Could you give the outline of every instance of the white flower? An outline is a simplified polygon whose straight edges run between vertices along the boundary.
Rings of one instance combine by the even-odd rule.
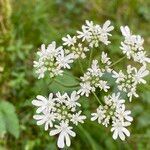
[[[77,113],[72,115],[72,119],[70,120],[74,123],[72,124],[78,125],[78,123],[84,123],[84,121],[86,118],[86,116],[84,115],[80,115],[82,111],[80,111]]]
[[[110,116],[107,116],[102,123],[105,127],[109,127],[108,126],[110,122]]]
[[[126,54],[128,56],[126,57],[130,59],[132,54],[132,50],[130,46],[125,44],[124,42],[121,42],[121,47],[119,47],[123,50],[123,54]]]
[[[109,91],[107,90],[110,89],[110,86],[107,85],[107,81],[100,80],[99,83],[99,87],[100,89],[105,91],[105,92]]]
[[[123,81],[125,80],[125,76],[123,72],[122,71],[121,69],[117,74],[117,72],[113,70],[113,74],[112,77],[115,78],[116,78],[116,83],[120,83],[118,82]]]
[[[39,113],[43,112],[44,111],[49,111],[54,108],[54,104],[55,106],[53,98],[53,94],[51,94],[53,93],[49,94],[49,99],[46,98],[41,95],[39,95],[36,97],[37,99],[32,101],[32,104],[38,107],[39,107],[36,112]]]
[[[52,43],[48,45],[46,52],[47,52],[47,56],[45,57],[53,57],[53,56],[57,57],[57,55],[63,51],[63,47],[62,46],[58,47],[56,47],[56,43],[54,40]]]
[[[130,88],[130,90],[127,95],[129,98],[130,103],[132,101],[132,97],[135,96],[136,98],[140,96],[136,93],[136,87],[132,87],[134,88]]]
[[[66,102],[67,94],[66,93],[62,95],[60,92],[57,92],[56,95],[58,97],[55,98],[57,102],[59,102],[61,104]]]
[[[39,55],[38,61],[34,61],[34,67],[36,68],[36,72],[38,75],[38,79],[43,78],[44,78],[46,72],[48,72],[50,77],[53,77],[58,75],[62,75],[63,70],[61,69],[66,68],[70,69],[70,63],[72,63],[74,58],[74,55],[72,54],[65,55],[62,46],[61,46],[57,48],[56,46],[56,42],[54,40],[51,44],[50,43],[46,49],[44,44],[41,45],[41,51],[37,52],[38,57]]]
[[[92,88],[90,84],[90,82],[85,82],[87,83],[80,83],[81,88],[79,89],[78,94],[84,95],[84,93],[86,97],[89,97],[90,92]]]
[[[120,105],[121,107],[123,103],[124,105],[125,101],[125,100],[120,98],[120,93],[119,92],[117,93],[113,93],[110,97],[116,108],[120,107]]]
[[[111,127],[111,132],[115,132],[113,134],[113,139],[115,139],[115,141],[118,137],[118,135],[121,140],[125,140],[125,135],[129,137],[130,135],[130,133],[125,127],[129,126],[131,123],[129,122],[121,122],[120,120],[116,119],[114,121],[113,119],[112,129]]]
[[[82,33],[81,31],[77,31],[78,35],[77,37],[80,39],[81,37],[82,41],[86,41],[84,40],[90,41],[92,33],[87,30],[84,28],[82,28]]]
[[[94,27],[94,25],[93,21],[86,20],[85,23],[86,21],[86,25],[83,25],[82,28],[87,30],[92,31]]]
[[[99,106],[96,111],[96,113],[94,113],[90,114],[92,115],[91,121],[94,121],[98,119],[98,123],[101,124],[102,120],[105,118],[105,114],[106,112],[103,108],[102,106]]]
[[[47,70],[47,68],[43,66],[40,67],[39,65],[39,69],[36,70],[36,74],[38,74],[38,79],[44,78],[45,74],[45,73]],[[35,67],[35,63],[36,63],[34,60],[34,65]]]
[[[70,46],[75,44],[76,42],[76,37],[75,36],[71,37],[68,33],[67,36],[62,38],[63,42],[64,41],[63,45],[65,45]]]
[[[122,106],[116,109],[116,114],[114,115],[120,119],[120,120],[124,122],[124,119],[130,122],[133,121],[133,118],[130,116],[131,112],[130,110],[125,110],[125,105],[122,105]]]
[[[105,64],[110,65],[111,63],[110,59],[107,55],[107,53],[103,52],[102,52],[101,56],[101,60],[103,64]]]
[[[138,70],[135,69],[135,75],[133,76],[134,80],[133,78],[134,82],[139,83],[147,84],[146,83],[146,82],[143,78],[149,74],[149,72],[150,71],[146,70],[146,66],[143,66]]]
[[[70,98],[68,95],[68,98],[67,105],[72,108],[73,107],[79,106],[80,108],[81,104],[78,102],[76,101],[78,101],[80,97],[77,93],[76,91],[73,91],[70,96]]]
[[[113,30],[114,28],[115,27],[111,26],[110,27],[111,23],[108,19],[103,25],[102,28],[102,32],[101,30],[102,33],[107,35],[111,35],[109,32]]]
[[[56,114],[52,112],[51,113],[47,111],[46,110],[43,114],[39,115],[34,115],[33,117],[36,121],[37,119],[37,125],[40,125],[45,124],[45,130],[48,130],[49,127],[53,127],[53,122],[54,122],[56,118]]]
[[[64,148],[66,144],[68,146],[68,148],[71,144],[70,136],[74,137],[76,136],[75,132],[72,131],[72,127],[69,126],[67,122],[62,121],[59,125],[55,125],[55,127],[56,129],[50,131],[50,136],[55,136],[53,135],[59,134],[57,144],[59,148]]]
[[[101,77],[103,75],[100,69],[99,70],[98,61],[97,60],[93,60],[92,63],[91,68],[88,69],[88,70],[92,75],[93,76],[100,76]]]
[[[120,28],[120,29],[122,33],[122,35],[126,37],[126,38],[130,38],[131,37],[131,33],[129,27],[127,26],[123,27],[122,25]]]
[[[134,60],[141,63],[141,64],[146,65],[146,63],[150,63],[150,57],[149,59],[146,55],[146,51],[141,51],[137,52],[138,53],[134,56]]]
[[[69,69],[71,68],[69,64],[73,62],[74,56],[74,54],[72,53],[65,56],[64,51],[63,51],[58,55],[57,60],[58,62],[61,67]]]

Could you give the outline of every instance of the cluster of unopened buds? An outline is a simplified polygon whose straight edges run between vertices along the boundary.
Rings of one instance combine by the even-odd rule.
[[[35,100],[32,101],[32,104],[37,107],[36,114],[32,117],[37,121],[37,125],[44,125],[46,130],[50,130],[50,136],[58,134],[57,144],[60,149],[71,145],[70,137],[75,137],[76,133],[73,131],[73,127],[77,126],[81,123],[84,123],[85,119],[89,117],[82,114],[82,107],[79,101],[81,96],[89,97],[89,96],[93,95],[99,104],[98,108],[93,112],[91,112],[91,121],[96,121],[106,127],[111,126],[111,132],[113,132],[113,139],[119,138],[124,141],[126,136],[130,136],[130,132],[127,128],[133,120],[130,110],[126,110],[125,103],[121,93],[125,93],[130,102],[132,101],[133,97],[138,97],[137,90],[137,84],[145,84],[146,82],[143,78],[148,75],[147,64],[150,63],[150,58],[147,57],[143,47],[144,39],[139,35],[133,35],[128,26],[122,27],[120,28],[125,41],[121,41],[121,46],[120,48],[125,56],[113,63],[106,52],[102,51],[100,53],[99,59],[92,60],[92,51],[99,48],[101,44],[107,45],[111,43],[109,40],[110,33],[114,28],[109,20],[105,22],[102,26],[99,25],[87,20],[83,26],[81,31],[77,31],[77,35],[73,36],[68,35],[62,38],[62,46],[58,47],[54,41],[46,47],[43,43],[41,46],[41,50],[37,52],[38,60],[33,62],[39,79],[45,77],[47,73],[52,81],[56,76],[64,74],[64,69],[71,69],[71,64],[78,59],[83,74],[79,79],[77,76],[79,83],[78,85],[79,89],[70,93],[60,93],[59,91],[56,93],[50,93],[48,98],[38,95]],[[115,65],[125,58],[125,57],[139,64],[135,66],[127,65],[126,71],[119,70],[119,71],[114,70],[114,65]],[[110,80],[104,77],[108,74],[114,79],[118,91],[112,93]],[[89,65],[86,71],[84,72],[80,60],[85,59],[90,52]],[[106,93],[103,99],[100,99],[96,94],[96,90],[103,91]]]

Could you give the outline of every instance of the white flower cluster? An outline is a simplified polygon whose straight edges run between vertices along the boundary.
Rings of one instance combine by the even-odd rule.
[[[79,102],[78,101],[80,97],[77,95],[76,91],[73,91],[70,96],[66,93],[64,94],[56,93],[56,95],[53,95],[53,93],[50,93],[48,98],[46,98],[40,95],[37,96],[37,99],[33,100],[32,103],[34,105],[38,108],[36,112],[37,114],[32,117],[36,120],[37,120],[37,125],[41,125],[44,124],[45,128],[45,130],[48,130],[50,128],[54,128],[50,131],[50,135],[52,136],[58,134],[59,134],[57,144],[59,148],[63,148],[66,146],[64,145],[70,146],[71,143],[70,136],[75,137],[76,135],[74,131],[72,129],[74,128],[70,125],[75,124],[73,125],[78,125],[78,123],[84,123],[84,121],[86,118],[86,116],[80,114],[83,112],[80,109],[78,112],[78,107],[80,107],[81,106]]]
[[[34,61],[34,66],[36,69],[36,73],[38,74],[38,78],[44,78],[45,74],[45,72],[48,72],[50,77],[53,77],[58,75],[62,75],[63,71],[63,70],[61,69],[66,68],[70,69],[70,63],[72,63],[74,58],[73,54],[71,54],[65,55],[64,51],[62,47],[63,46],[56,48],[56,42],[51,42],[53,43],[49,44],[47,48],[46,48],[44,44],[41,45],[41,50],[37,52],[38,57],[39,57],[38,61]]]
[[[104,23],[102,27],[100,25],[92,23],[94,22],[92,21],[90,21],[86,20],[86,24],[82,26],[82,31],[77,31],[78,35],[77,37],[82,39],[82,41],[85,41],[86,40],[89,44],[90,47],[97,47],[99,46],[99,42],[101,42],[105,44],[106,45],[107,45],[111,42],[108,40],[108,36],[112,36],[110,35],[112,34],[108,33],[114,29],[114,27],[109,25],[112,23],[108,20]]]
[[[128,26],[123,27],[123,26],[120,27],[123,37],[124,35],[124,40],[125,41],[121,42],[121,47],[120,47],[123,51],[124,54],[126,54],[128,59],[132,59],[131,58],[135,61],[140,63],[144,65],[147,63],[150,63],[150,57],[149,59],[146,55],[146,51],[144,51],[144,46],[143,48],[144,40],[140,35],[133,35],[130,30]]]
[[[131,111],[127,110],[125,110],[125,105],[124,102],[126,101],[120,98],[120,93],[115,94],[114,92],[112,95],[106,96],[104,98],[104,106],[101,106],[101,105],[97,108],[96,113],[92,113],[91,115],[92,115],[91,121],[99,120],[98,121],[99,124],[103,124],[104,126],[108,127],[108,125],[110,125],[112,126],[111,131],[115,133],[113,133],[113,138],[116,139],[117,139],[119,135],[119,137],[121,140],[125,140],[125,135],[128,136],[130,136],[130,133],[125,127],[130,125],[133,119],[130,115],[131,113]]]
[[[48,98],[38,95],[36,99],[31,102],[37,107],[36,114],[33,119],[37,120],[37,125],[44,125],[46,130],[52,128],[50,132],[51,136],[59,134],[57,144],[59,148],[63,148],[71,145],[70,136],[74,137],[77,135],[73,130],[73,125],[78,125],[79,123],[83,123],[87,116],[81,115],[82,111],[79,109],[81,105],[78,101],[80,96],[84,96],[88,97],[92,93],[98,101],[105,105],[101,105],[97,108],[96,112],[91,114],[92,115],[91,120],[93,121],[98,120],[98,123],[103,125],[107,128],[111,124],[111,132],[113,132],[113,139],[117,139],[118,137],[122,140],[125,140],[125,136],[130,136],[130,132],[125,128],[130,125],[133,119],[130,115],[131,115],[131,111],[125,109],[125,100],[121,99],[120,93],[114,93],[111,95],[104,96],[104,102],[100,102],[99,98],[97,96],[94,92],[98,89],[108,92],[110,88],[109,79],[104,75],[109,75],[113,78],[115,78],[116,85],[119,91],[126,93],[127,97],[128,96],[130,103],[133,97],[138,97],[137,90],[137,86],[142,83],[145,84],[146,82],[143,78],[150,74],[147,68],[147,63],[150,63],[150,58],[148,58],[145,51],[143,46],[144,40],[141,36],[132,34],[128,26],[122,27],[121,28],[122,35],[124,36],[124,41],[121,42],[121,48],[124,54],[126,54],[127,58],[132,60],[138,63],[137,67],[132,66],[128,64],[126,71],[119,70],[118,72],[113,69],[113,66],[120,62],[124,57],[113,63],[110,60],[106,52],[102,52],[99,60],[91,60],[91,54],[90,57],[89,66],[87,70],[80,78],[80,82],[77,86],[81,88],[77,92],[73,91],[69,96],[67,93],[63,94],[57,93],[56,94],[50,93]],[[70,65],[77,59],[83,59],[87,57],[86,53],[89,52],[92,54],[92,48],[99,47],[102,43],[106,45],[111,43],[108,38],[111,34],[110,33],[114,28],[109,20],[107,21],[101,26],[92,22],[87,20],[82,27],[82,31],[77,31],[77,35],[71,37],[68,33],[66,37],[61,38],[63,42],[62,45],[64,46],[56,47],[56,42],[53,42],[46,48],[44,44],[41,45],[41,50],[37,52],[38,60],[34,62],[34,66],[39,79],[44,77],[47,72],[51,78],[52,78],[58,75],[62,75],[64,69],[69,69],[72,67]]]
[[[122,70],[118,71],[120,72],[118,73],[115,71],[113,71],[113,73],[112,77],[116,78],[116,82],[119,90],[120,90],[127,93],[127,97],[128,96],[130,101],[131,101],[133,96],[138,97],[138,94],[136,93],[137,85],[141,83],[145,84],[146,82],[143,78],[149,74],[149,72],[146,68],[146,66],[142,66],[138,71],[137,68],[134,67],[130,65],[128,65],[127,68],[127,74],[124,74]]]
[[[64,42],[63,44],[66,48],[64,50],[66,54],[72,53],[73,55],[74,53],[74,59],[82,58],[83,60],[86,56],[86,55],[85,53],[89,51],[89,48],[88,47],[84,47],[83,44],[82,44],[78,42],[77,43],[77,38],[76,36],[72,37],[70,35],[66,35],[68,36],[62,38],[63,42]]]
[[[106,72],[111,72],[111,68],[110,67],[111,61],[108,59],[111,59],[107,57],[107,53],[102,52],[101,59],[101,61],[104,66],[104,67],[103,69],[102,65],[100,69],[98,60],[94,60],[93,59],[92,64],[90,69],[89,67],[86,73],[84,73],[83,77],[79,77],[81,78],[80,88],[78,92],[78,93],[82,95],[80,96],[85,95],[87,97],[89,97],[89,95],[91,92],[95,92],[96,88],[100,88],[100,90],[104,90],[106,93],[110,87],[109,86],[106,80],[103,80],[102,77]]]

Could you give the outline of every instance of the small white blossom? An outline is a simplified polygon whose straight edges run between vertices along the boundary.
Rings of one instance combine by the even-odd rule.
[[[86,97],[88,97],[92,89],[92,86],[91,88],[90,82],[86,82],[84,83],[80,83],[81,88],[79,89],[78,94],[81,94],[81,96],[85,94]]]
[[[75,36],[71,37],[68,33],[67,36],[62,38],[63,42],[64,42],[63,45],[65,45],[70,46],[75,44],[76,42],[76,37]]]
[[[84,123],[84,121],[86,118],[86,116],[84,115],[80,115],[82,111],[80,111],[77,113],[72,115],[72,119],[70,120],[74,123],[72,124],[78,125],[78,123]]]
[[[66,68],[69,69],[71,68],[69,64],[72,63],[73,63],[74,59],[73,61],[74,57],[74,54],[73,53],[66,55],[65,54],[63,50],[58,56],[56,59],[58,62],[60,67]]]
[[[33,117],[36,121],[37,119],[37,125],[40,125],[45,124],[45,130],[48,130],[49,127],[53,127],[53,122],[54,122],[56,118],[56,114],[52,112],[51,113],[47,112],[43,112],[43,114],[38,115],[34,115]]]
[[[72,108],[73,107],[79,106],[80,108],[81,104],[78,102],[76,101],[78,101],[80,97],[77,93],[76,91],[73,91],[70,96],[70,98],[68,95],[68,98],[67,105]]]
[[[38,95],[36,98],[38,99],[33,100],[32,103],[34,105],[38,107],[39,107],[36,112],[39,113],[43,112],[44,111],[52,111],[50,110],[55,108],[54,107],[55,103],[54,105],[53,94],[51,93],[50,92],[49,97],[48,99],[42,96],[43,95]]]
[[[91,115],[92,115],[91,121],[95,121],[97,118],[98,120],[99,125],[106,116],[105,115],[106,111],[104,110],[102,106],[99,106],[96,111],[96,113],[92,113]]]
[[[120,120],[116,119],[117,120],[113,120],[112,129],[111,127],[111,132],[115,132],[113,134],[113,139],[115,139],[115,141],[118,137],[118,135],[121,140],[125,140],[125,135],[129,137],[130,135],[130,133],[125,127],[129,126],[131,123],[129,122],[121,122]]]
[[[146,66],[143,66],[138,70],[135,69],[135,74],[133,78],[133,80],[137,83],[141,83],[146,84],[146,82],[143,78],[149,74],[149,72],[150,71],[146,70]]]
[[[125,110],[125,105],[122,105],[122,106],[116,109],[116,114],[114,115],[120,119],[120,120],[124,122],[124,120],[126,120],[130,122],[134,121],[132,120],[134,119],[130,116],[131,112],[130,110]]]
[[[55,125],[55,127],[56,129],[50,131],[50,136],[55,136],[53,135],[59,134],[57,144],[59,148],[64,148],[66,144],[68,146],[68,148],[71,144],[70,136],[74,137],[76,136],[75,132],[72,131],[72,127],[69,126],[67,122],[62,121],[59,125]]]

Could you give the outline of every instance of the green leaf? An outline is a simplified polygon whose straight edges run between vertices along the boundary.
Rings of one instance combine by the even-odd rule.
[[[0,110],[0,135],[3,135],[6,131],[5,123],[2,112]]]
[[[68,71],[65,71],[63,75],[64,76],[60,76],[56,77],[56,78],[50,86],[49,86],[51,91],[55,93],[56,92],[60,91],[61,92],[70,92],[74,90],[76,90],[80,87],[73,87],[73,85],[77,85],[79,82],[73,74]],[[61,83],[62,84],[60,84],[56,82],[55,81],[55,80]],[[66,87],[62,85],[67,85]]]
[[[19,122],[16,112],[15,114],[15,109],[13,105],[10,103],[5,101],[1,101],[0,104],[1,119],[2,117],[3,119],[3,125],[5,124],[5,127],[3,126],[3,130],[6,129],[6,131],[13,135],[14,137],[18,138],[19,136]]]

